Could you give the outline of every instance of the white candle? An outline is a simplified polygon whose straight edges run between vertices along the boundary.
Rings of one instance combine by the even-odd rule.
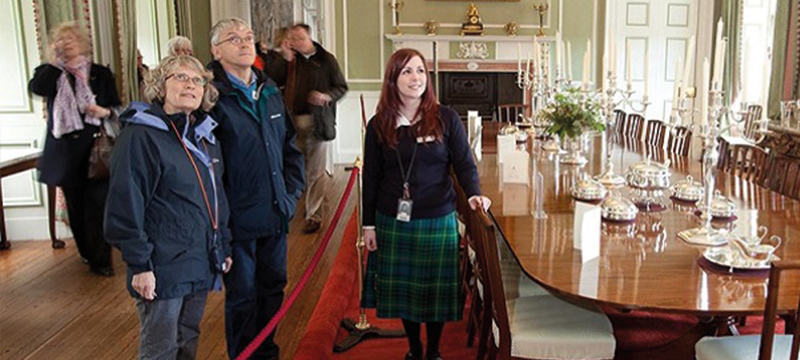
[[[527,74],[530,74],[531,68],[531,53],[529,52],[527,52],[527,57],[526,70]]]
[[[691,35],[688,46],[686,50],[687,54],[685,58],[684,63],[682,87],[685,89],[690,87],[693,70],[695,49],[695,36]],[[676,67],[676,80],[678,77],[677,73],[678,69]]]
[[[532,62],[533,68],[532,72],[535,74],[539,74],[540,72],[540,49],[538,41],[534,40],[534,42],[533,61]]]
[[[701,101],[701,118],[699,123],[702,125],[708,124],[708,116],[709,94],[710,64],[708,58],[704,58],[703,65],[703,77],[701,83],[701,89],[699,94]]]
[[[721,17],[717,24],[717,29],[715,45],[713,69],[713,75],[712,86],[717,86],[715,85],[721,81],[720,75],[722,74],[721,69],[723,65],[721,65],[724,60],[722,57],[722,53],[723,39],[722,35],[724,24]]]
[[[587,87],[588,90],[588,83],[590,78],[591,66],[591,62],[593,58],[592,53],[592,49],[591,40],[587,38],[585,57],[584,63],[585,71],[585,75]]]
[[[522,44],[518,43],[518,55],[517,53],[518,61],[518,75],[521,75],[522,70],[521,63],[521,45]]]
[[[561,38],[561,34],[559,30],[556,35],[556,70],[559,74],[559,75],[563,77],[562,54],[563,49]]]
[[[648,93],[648,88],[649,82],[648,84],[649,64],[649,47],[646,47],[645,51],[644,62],[644,81],[643,98],[646,98]],[[676,67],[676,72],[677,70],[680,67]]]
[[[588,91],[589,73],[589,54],[587,51],[584,55],[583,62],[582,87],[584,91]]]
[[[566,57],[567,65],[566,63],[567,73],[567,78],[571,80],[573,78],[572,75],[572,69],[573,63],[572,65],[571,47],[571,43],[567,40],[566,47]]]
[[[626,41],[626,71],[627,83],[628,87],[631,87],[632,80],[631,63],[631,58],[630,45],[628,41]]]
[[[616,54],[615,41],[613,27],[608,27],[608,33],[609,43],[607,48],[609,53],[608,60],[607,69],[613,74],[615,73],[616,63],[616,59],[615,52]]]

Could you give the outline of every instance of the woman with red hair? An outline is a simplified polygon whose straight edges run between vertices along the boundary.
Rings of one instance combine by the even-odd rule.
[[[364,151],[363,212],[364,237],[370,254],[368,277],[365,287],[365,306],[377,308],[377,317],[402,319],[410,347],[405,359],[422,359],[422,344],[420,338],[420,323],[426,323],[428,340],[425,359],[440,359],[439,342],[445,322],[461,320],[464,305],[459,294],[458,239],[455,205],[456,196],[450,174],[451,165],[473,208],[488,208],[490,200],[480,195],[477,172],[466,133],[457,113],[437,102],[424,58],[417,50],[403,49],[394,53],[387,64],[382,91],[376,114],[368,124]]]

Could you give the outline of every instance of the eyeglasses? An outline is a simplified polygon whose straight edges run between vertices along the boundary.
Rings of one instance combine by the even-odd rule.
[[[202,77],[191,77],[183,73],[179,73],[175,74],[168,75],[165,79],[165,81],[171,79],[169,78],[174,78],[178,81],[184,83],[192,82],[196,85],[201,87],[207,85],[207,80]]]
[[[251,35],[249,35],[243,38],[235,35],[233,36],[232,36],[227,39],[220,41],[217,45],[223,44],[224,43],[229,42],[235,45],[240,45],[244,43],[251,44],[255,43],[255,38]]]

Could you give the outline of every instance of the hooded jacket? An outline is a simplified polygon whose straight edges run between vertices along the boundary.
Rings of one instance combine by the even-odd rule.
[[[294,214],[297,202],[304,189],[304,163],[302,154],[295,145],[295,129],[291,119],[285,108],[281,94],[274,82],[257,69],[253,68],[256,84],[254,94],[247,94],[233,85],[219,62],[214,61],[208,65],[214,75],[213,85],[219,90],[219,98],[211,113],[219,125],[214,131],[225,148],[223,153],[227,167],[224,183],[231,207],[230,226],[234,241],[246,240],[286,234],[288,223]]]
[[[134,103],[121,115],[123,129],[117,140],[111,157],[109,193],[107,198],[104,229],[107,241],[121,250],[123,259],[127,264],[127,282],[129,291],[133,297],[140,297],[131,287],[132,276],[145,271],[154,271],[156,280],[156,295],[161,299],[181,297],[198,291],[206,291],[212,288],[215,275],[210,255],[212,248],[222,246],[225,256],[230,256],[230,233],[228,229],[228,202],[222,187],[223,165],[220,145],[212,131],[218,124],[213,118],[199,111],[192,114],[195,120],[192,124],[184,113],[167,115],[159,104]],[[216,217],[217,231],[212,226],[211,213]],[[193,158],[197,171],[187,155],[187,149]],[[202,188],[197,174],[202,178]]]

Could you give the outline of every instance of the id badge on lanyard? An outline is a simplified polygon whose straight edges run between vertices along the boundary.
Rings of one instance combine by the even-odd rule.
[[[417,150],[417,143],[415,142],[413,151],[408,170],[406,173],[398,150],[394,149],[397,155],[398,162],[403,180],[403,197],[398,199],[398,203],[396,219],[402,222],[409,222],[411,218],[413,206],[413,201],[410,195],[410,188],[409,179],[414,162]]]

